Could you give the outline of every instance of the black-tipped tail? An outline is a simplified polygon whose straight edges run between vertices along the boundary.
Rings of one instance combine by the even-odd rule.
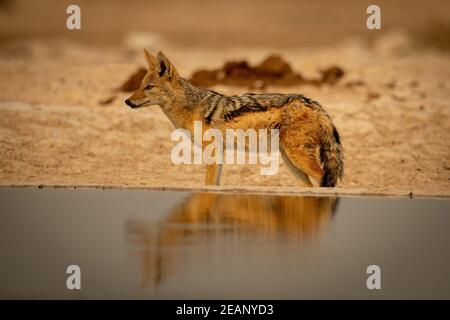
[[[335,127],[333,127],[333,132],[331,133],[327,129],[322,129],[321,134],[321,146],[320,157],[323,167],[324,173],[321,182],[321,187],[332,187],[336,186],[338,179],[341,179],[343,175],[343,160],[344,162],[343,148],[341,144],[339,135]]]

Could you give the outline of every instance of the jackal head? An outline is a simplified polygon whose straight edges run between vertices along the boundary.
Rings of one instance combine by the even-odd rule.
[[[182,97],[184,92],[181,86],[179,73],[170,61],[165,56],[162,52],[159,52],[156,57],[152,56],[145,48],[144,50],[145,56],[148,62],[149,67],[146,75],[142,80],[140,88],[124,102],[132,108],[138,108],[148,106],[157,105],[163,108],[176,102],[177,98]]]

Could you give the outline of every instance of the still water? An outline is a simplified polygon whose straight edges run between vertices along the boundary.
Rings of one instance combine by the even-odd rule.
[[[135,190],[0,188],[0,298],[152,298],[194,299],[199,298],[268,299],[339,298],[450,298],[450,200],[421,199],[366,198],[346,197],[340,198],[180,192]],[[66,267],[77,264],[81,269],[81,290],[68,290],[66,286]],[[381,269],[381,290],[367,290],[368,265],[378,265]]]

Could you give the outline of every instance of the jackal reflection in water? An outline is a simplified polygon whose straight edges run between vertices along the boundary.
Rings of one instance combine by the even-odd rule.
[[[278,237],[288,236],[298,242],[314,237],[325,227],[332,217],[338,205],[338,198],[330,197],[312,197],[253,195],[237,195],[214,193],[198,193],[192,195],[183,203],[172,210],[163,221],[158,222],[148,221],[141,219],[130,219],[126,226],[126,235],[139,256],[142,270],[142,286],[158,286],[175,269],[186,264],[190,256],[184,252],[191,245],[195,245],[197,249],[202,246],[208,249],[209,254],[222,255],[225,248],[227,252],[238,253],[248,244],[247,240],[264,240],[268,245],[273,244]]]

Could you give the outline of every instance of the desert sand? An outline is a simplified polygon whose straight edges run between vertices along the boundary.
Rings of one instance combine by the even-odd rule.
[[[438,0],[418,1],[380,0],[382,29],[369,31],[366,26],[368,2],[350,0],[338,4],[330,0],[307,1],[292,0],[278,1],[239,0],[219,1],[135,0],[126,3],[120,0],[76,1],[81,9],[81,30],[66,30],[67,2],[48,0],[0,0],[0,186],[82,186],[167,189],[224,190],[239,192],[396,195],[411,196],[450,196],[450,90],[448,81],[450,74],[450,2]],[[205,188],[203,183],[204,167],[196,165],[171,165],[170,152],[175,143],[169,139],[173,126],[157,107],[132,110],[123,103],[130,94],[118,90],[128,77],[145,64],[142,52],[143,46],[155,53],[162,49],[178,68],[183,77],[190,78],[195,71],[217,69],[230,60],[245,60],[254,67],[271,54],[279,55],[290,64],[292,70],[306,79],[319,79],[326,68],[337,67],[345,73],[337,82],[318,85],[305,83],[294,86],[276,85],[247,87],[218,84],[211,88],[230,95],[248,91],[264,92],[300,93],[321,103],[331,116],[341,135],[346,157],[344,179],[337,189],[301,188],[283,164],[276,176],[261,176],[259,167],[254,165],[238,165],[224,166],[221,187]]]
[[[145,63],[140,47],[145,46],[155,52],[160,46],[159,41],[131,34],[133,45],[99,46],[63,40],[17,40],[2,44],[0,54],[0,186],[84,186],[204,189],[204,167],[199,165],[172,165],[169,152],[175,143],[169,139],[173,126],[158,107],[131,110],[123,102],[130,94],[116,90],[128,77]],[[255,65],[272,53],[280,54],[295,70],[308,77],[317,77],[320,70],[336,65],[344,70],[345,76],[334,85],[277,87],[271,86],[252,92],[296,92],[319,101],[330,114],[340,133],[345,151],[345,173],[343,181],[336,190],[301,189],[283,163],[276,176],[261,176],[257,165],[225,165],[222,177],[222,187],[212,189],[334,193],[450,196],[450,90],[448,82],[450,75],[449,52],[428,48],[416,49],[412,40],[403,32],[389,32],[369,44],[357,39],[345,40],[333,45],[302,48],[259,47],[207,48],[189,47],[164,44],[164,52],[178,68],[182,76],[188,78],[196,69],[220,67],[227,60],[245,59]],[[226,94],[237,94],[249,90],[243,87],[217,85],[212,88]]]

